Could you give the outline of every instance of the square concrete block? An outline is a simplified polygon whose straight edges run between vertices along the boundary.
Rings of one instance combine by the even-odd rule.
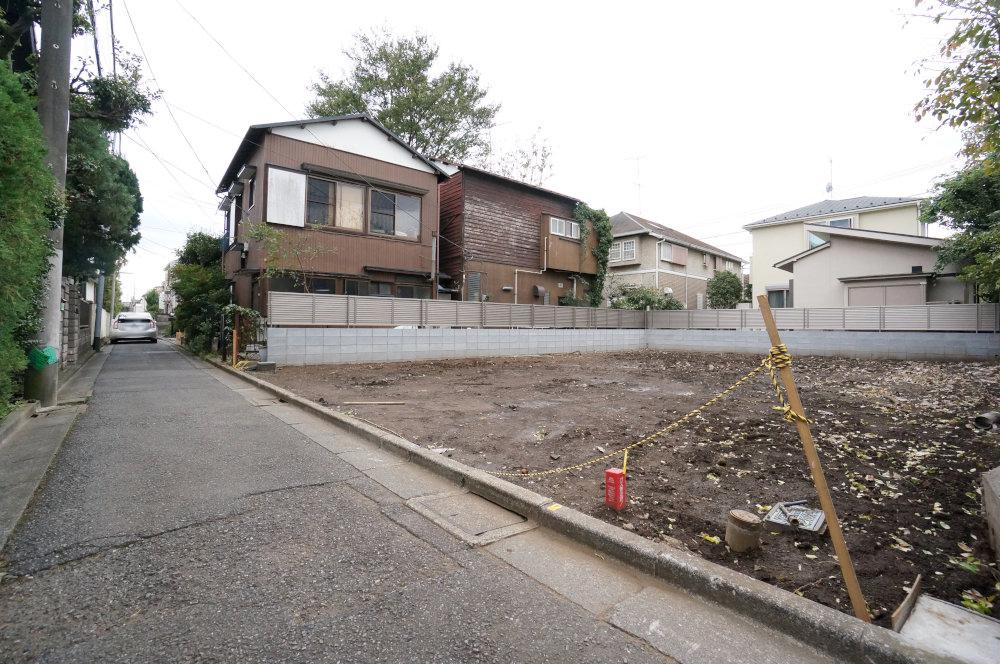
[[[592,550],[546,530],[537,529],[488,545],[488,550],[514,567],[595,614],[600,614],[642,589],[643,584],[635,573],[623,565],[603,559]],[[587,583],[581,583],[581,579],[587,579]]]

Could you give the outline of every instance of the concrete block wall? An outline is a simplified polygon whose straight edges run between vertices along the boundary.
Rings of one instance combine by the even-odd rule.
[[[647,347],[645,330],[495,329],[388,329],[356,328],[273,328],[268,328],[267,360],[282,364],[293,365],[373,362],[487,357],[579,352],[599,352],[643,349]]]
[[[764,331],[716,330],[662,330],[484,329],[405,329],[272,327],[268,329],[267,359],[281,364],[296,365],[419,360],[579,352],[596,352],[646,349],[702,352],[766,354],[770,345]],[[1000,360],[1000,335],[980,333],[799,331],[785,331],[781,336],[795,355],[818,355],[878,359]]]
[[[820,355],[870,359],[975,360],[1000,360],[1000,334],[983,333],[929,332],[810,331],[781,331],[781,338],[795,356]],[[771,346],[766,332],[751,330],[647,330],[647,346],[652,349],[697,352],[740,352],[764,355]]]

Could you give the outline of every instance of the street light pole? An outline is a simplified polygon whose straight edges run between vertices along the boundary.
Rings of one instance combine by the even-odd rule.
[[[47,0],[41,3],[41,42],[37,81],[38,97],[38,110],[46,146],[46,161],[55,178],[61,196],[65,188],[67,163],[67,146],[69,122],[70,70],[73,14],[73,2],[69,0]],[[62,312],[61,307],[63,244],[63,225],[59,225],[47,233],[53,249],[48,273],[45,280],[45,300],[42,310],[42,326],[35,346],[28,354],[29,364],[25,385],[26,397],[37,399],[43,408],[56,405],[58,384],[59,350],[61,343]]]

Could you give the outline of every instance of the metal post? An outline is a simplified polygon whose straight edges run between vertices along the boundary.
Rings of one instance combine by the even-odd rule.
[[[61,196],[65,188],[69,118],[70,70],[73,9],[74,3],[63,0],[41,2],[41,37],[40,56],[37,74],[38,111],[46,144],[46,161],[55,178]],[[63,248],[63,225],[59,225],[47,233],[53,248],[45,281],[45,301],[41,312],[42,323],[35,346],[28,354],[29,364],[25,384],[25,396],[38,400],[42,407],[53,407],[57,401],[59,357],[62,321],[61,300]]]
[[[856,616],[864,622],[871,622],[867,606],[856,575],[827,483],[817,450],[813,441],[808,420],[796,419],[795,423],[827,523],[831,538],[854,611]],[[780,376],[787,395],[788,403],[794,412],[805,418],[806,415],[798,393],[791,366],[780,367]],[[773,315],[766,297],[762,295],[758,297],[759,306],[772,346],[780,345],[781,341]]]
[[[105,276],[103,272],[99,274],[97,287],[94,328],[93,350],[97,351],[101,351],[103,328],[103,304],[105,285]]]

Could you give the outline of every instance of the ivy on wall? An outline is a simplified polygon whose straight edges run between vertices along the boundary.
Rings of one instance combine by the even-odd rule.
[[[580,223],[581,229],[581,250],[585,250],[591,232],[595,233],[596,243],[592,252],[596,260],[597,266],[596,274],[588,290],[587,296],[590,306],[596,307],[601,305],[608,269],[610,247],[613,240],[612,224],[608,215],[603,209],[595,209],[580,201],[574,210],[574,219]]]

